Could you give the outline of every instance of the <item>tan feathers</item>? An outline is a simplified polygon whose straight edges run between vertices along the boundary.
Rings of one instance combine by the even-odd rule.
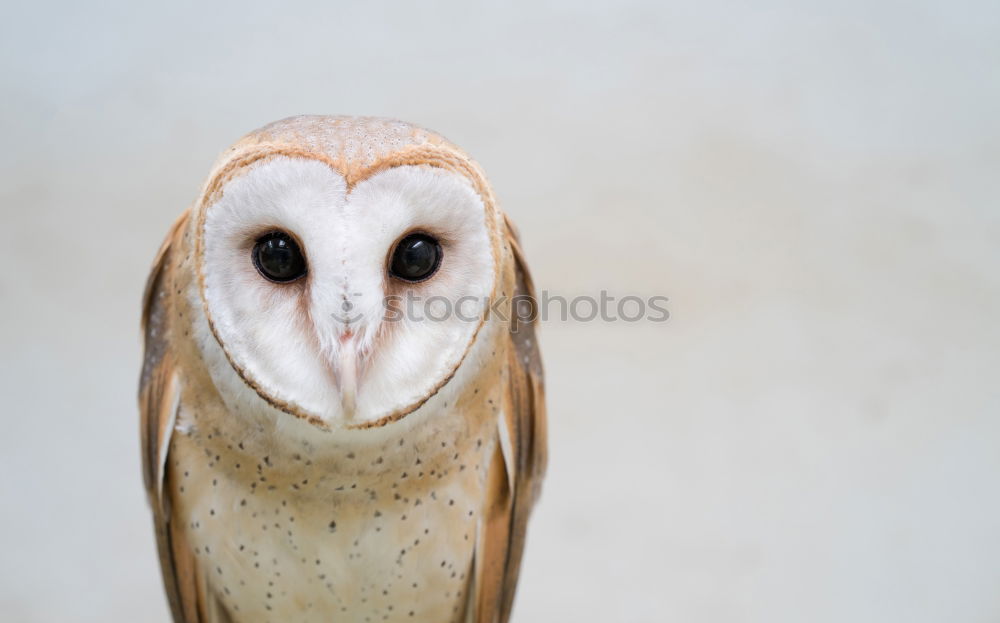
[[[312,117],[283,121],[250,135],[224,155],[194,210],[178,219],[158,255],[146,289],[143,317],[146,351],[140,391],[145,482],[153,511],[164,583],[177,622],[361,619],[377,614],[379,620],[504,622],[510,614],[529,512],[537,496],[545,464],[545,420],[541,368],[533,323],[510,325],[485,313],[475,328],[462,325],[388,327],[389,336],[363,354],[361,402],[370,410],[366,426],[345,426],[323,414],[323,405],[287,376],[288,364],[308,370],[314,360],[329,366],[332,388],[314,396],[336,395],[338,365],[312,346],[312,335],[329,331],[352,335],[353,326],[323,319],[326,291],[346,280],[352,289],[380,291],[383,278],[370,277],[366,257],[384,258],[387,244],[378,235],[347,238],[357,251],[324,251],[322,238],[299,215],[301,201],[348,201],[363,181],[377,178],[393,192],[369,191],[365,210],[349,208],[327,227],[360,227],[370,213],[397,219],[381,202],[435,196],[453,207],[428,210],[415,205],[396,207],[400,219],[418,219],[428,232],[443,232],[446,261],[458,262],[420,288],[456,289],[457,293],[485,290],[491,304],[500,295],[532,293],[533,286],[512,228],[498,209],[478,165],[440,137],[409,125],[385,120]],[[261,228],[289,228],[305,242],[310,272],[306,285],[283,289],[255,279],[246,247],[210,247],[211,259],[205,260],[205,246],[225,244],[226,238],[205,238],[206,215],[252,167],[276,157],[289,159],[288,173],[269,181],[270,188],[286,188],[273,201],[291,201],[286,222],[261,222]],[[228,269],[254,292],[230,318],[245,324],[214,330],[211,310],[230,305],[226,300],[206,301],[205,274]],[[407,386],[379,381],[393,378],[394,351],[439,378],[412,407],[387,416],[377,411],[398,390],[405,405]],[[295,162],[318,161],[346,180],[344,195],[318,195],[297,185]],[[253,312],[254,300],[267,307],[269,298],[300,297],[308,314],[275,322]],[[289,363],[275,375],[259,367],[285,348]],[[441,357],[410,339],[448,344],[455,354]],[[232,194],[227,209],[245,212],[238,217],[253,224],[255,207],[233,202]],[[475,192],[475,202],[456,190],[436,189],[461,179]],[[446,177],[422,175],[414,166],[447,171]],[[446,272],[481,265],[492,272]],[[310,404],[314,414],[303,417],[299,404]],[[254,340],[271,332],[269,347]],[[385,175],[396,170],[413,171],[396,177]],[[487,243],[470,247],[478,235]],[[368,315],[363,322],[384,322]]]

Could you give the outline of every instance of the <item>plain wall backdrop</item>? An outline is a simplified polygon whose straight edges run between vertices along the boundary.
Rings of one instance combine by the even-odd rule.
[[[468,3],[24,2],[5,5],[0,29],[1,208],[0,324],[0,619],[12,622],[167,622],[151,525],[141,482],[135,393],[140,359],[139,304],[149,264],[170,223],[195,198],[215,156],[244,133],[275,119],[302,113],[368,114],[401,118],[441,131],[485,165],[504,208],[518,223],[538,286],[560,295],[668,295],[668,323],[546,322],[541,331],[552,429],[550,473],[530,529],[514,622],[986,622],[1000,620],[1000,9],[996,2],[849,0],[819,3],[779,2]]]

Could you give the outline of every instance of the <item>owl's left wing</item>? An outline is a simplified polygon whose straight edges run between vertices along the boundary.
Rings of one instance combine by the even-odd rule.
[[[207,623],[213,620],[212,612],[217,610],[208,598],[194,561],[194,557],[183,533],[171,519],[171,493],[167,481],[167,456],[179,406],[180,394],[179,370],[168,341],[167,305],[169,273],[171,269],[171,251],[183,231],[188,215],[186,211],[173,226],[157,255],[144,292],[142,323],[145,345],[145,351],[139,391],[140,425],[144,481],[153,514],[163,581],[175,623]]]
[[[473,601],[466,618],[477,623],[506,623],[511,611],[524,545],[528,516],[538,496],[547,461],[547,432],[542,365],[535,331],[537,314],[532,314],[531,322],[512,322],[508,336],[512,343],[509,349],[507,394],[498,432],[500,441],[492,459],[487,482],[487,506],[477,544],[474,580],[470,597]],[[514,255],[516,274],[514,301],[536,306],[534,287],[520,248],[516,232],[508,219],[506,234]]]

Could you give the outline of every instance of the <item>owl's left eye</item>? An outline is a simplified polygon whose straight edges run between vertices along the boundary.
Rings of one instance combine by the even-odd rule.
[[[260,274],[268,280],[281,283],[296,280],[306,273],[306,263],[305,258],[295,240],[287,233],[279,231],[267,234],[257,240],[252,253],[253,263]]]
[[[398,242],[392,254],[389,264],[389,270],[390,274],[402,280],[413,283],[423,281],[431,277],[438,268],[441,260],[441,247],[436,239],[428,235],[420,233],[415,233],[407,236]]]

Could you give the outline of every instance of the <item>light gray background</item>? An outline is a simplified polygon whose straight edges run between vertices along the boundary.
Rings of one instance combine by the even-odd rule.
[[[547,323],[542,332],[551,416],[551,469],[532,527],[514,620],[597,622],[1000,621],[1000,243],[1000,11],[995,3],[848,0],[820,4],[716,2],[475,6],[466,2],[374,3],[27,3],[5,7],[0,33],[0,105],[3,220],[0,273],[2,429],[0,433],[0,616],[4,621],[165,622],[167,617],[140,478],[135,388],[139,363],[138,302],[149,263],[170,222],[193,200],[215,156],[246,130],[297,113],[375,114],[402,118],[436,129],[469,150],[487,168],[504,207],[519,224],[539,285],[560,294],[667,295],[672,318],[667,324]]]

